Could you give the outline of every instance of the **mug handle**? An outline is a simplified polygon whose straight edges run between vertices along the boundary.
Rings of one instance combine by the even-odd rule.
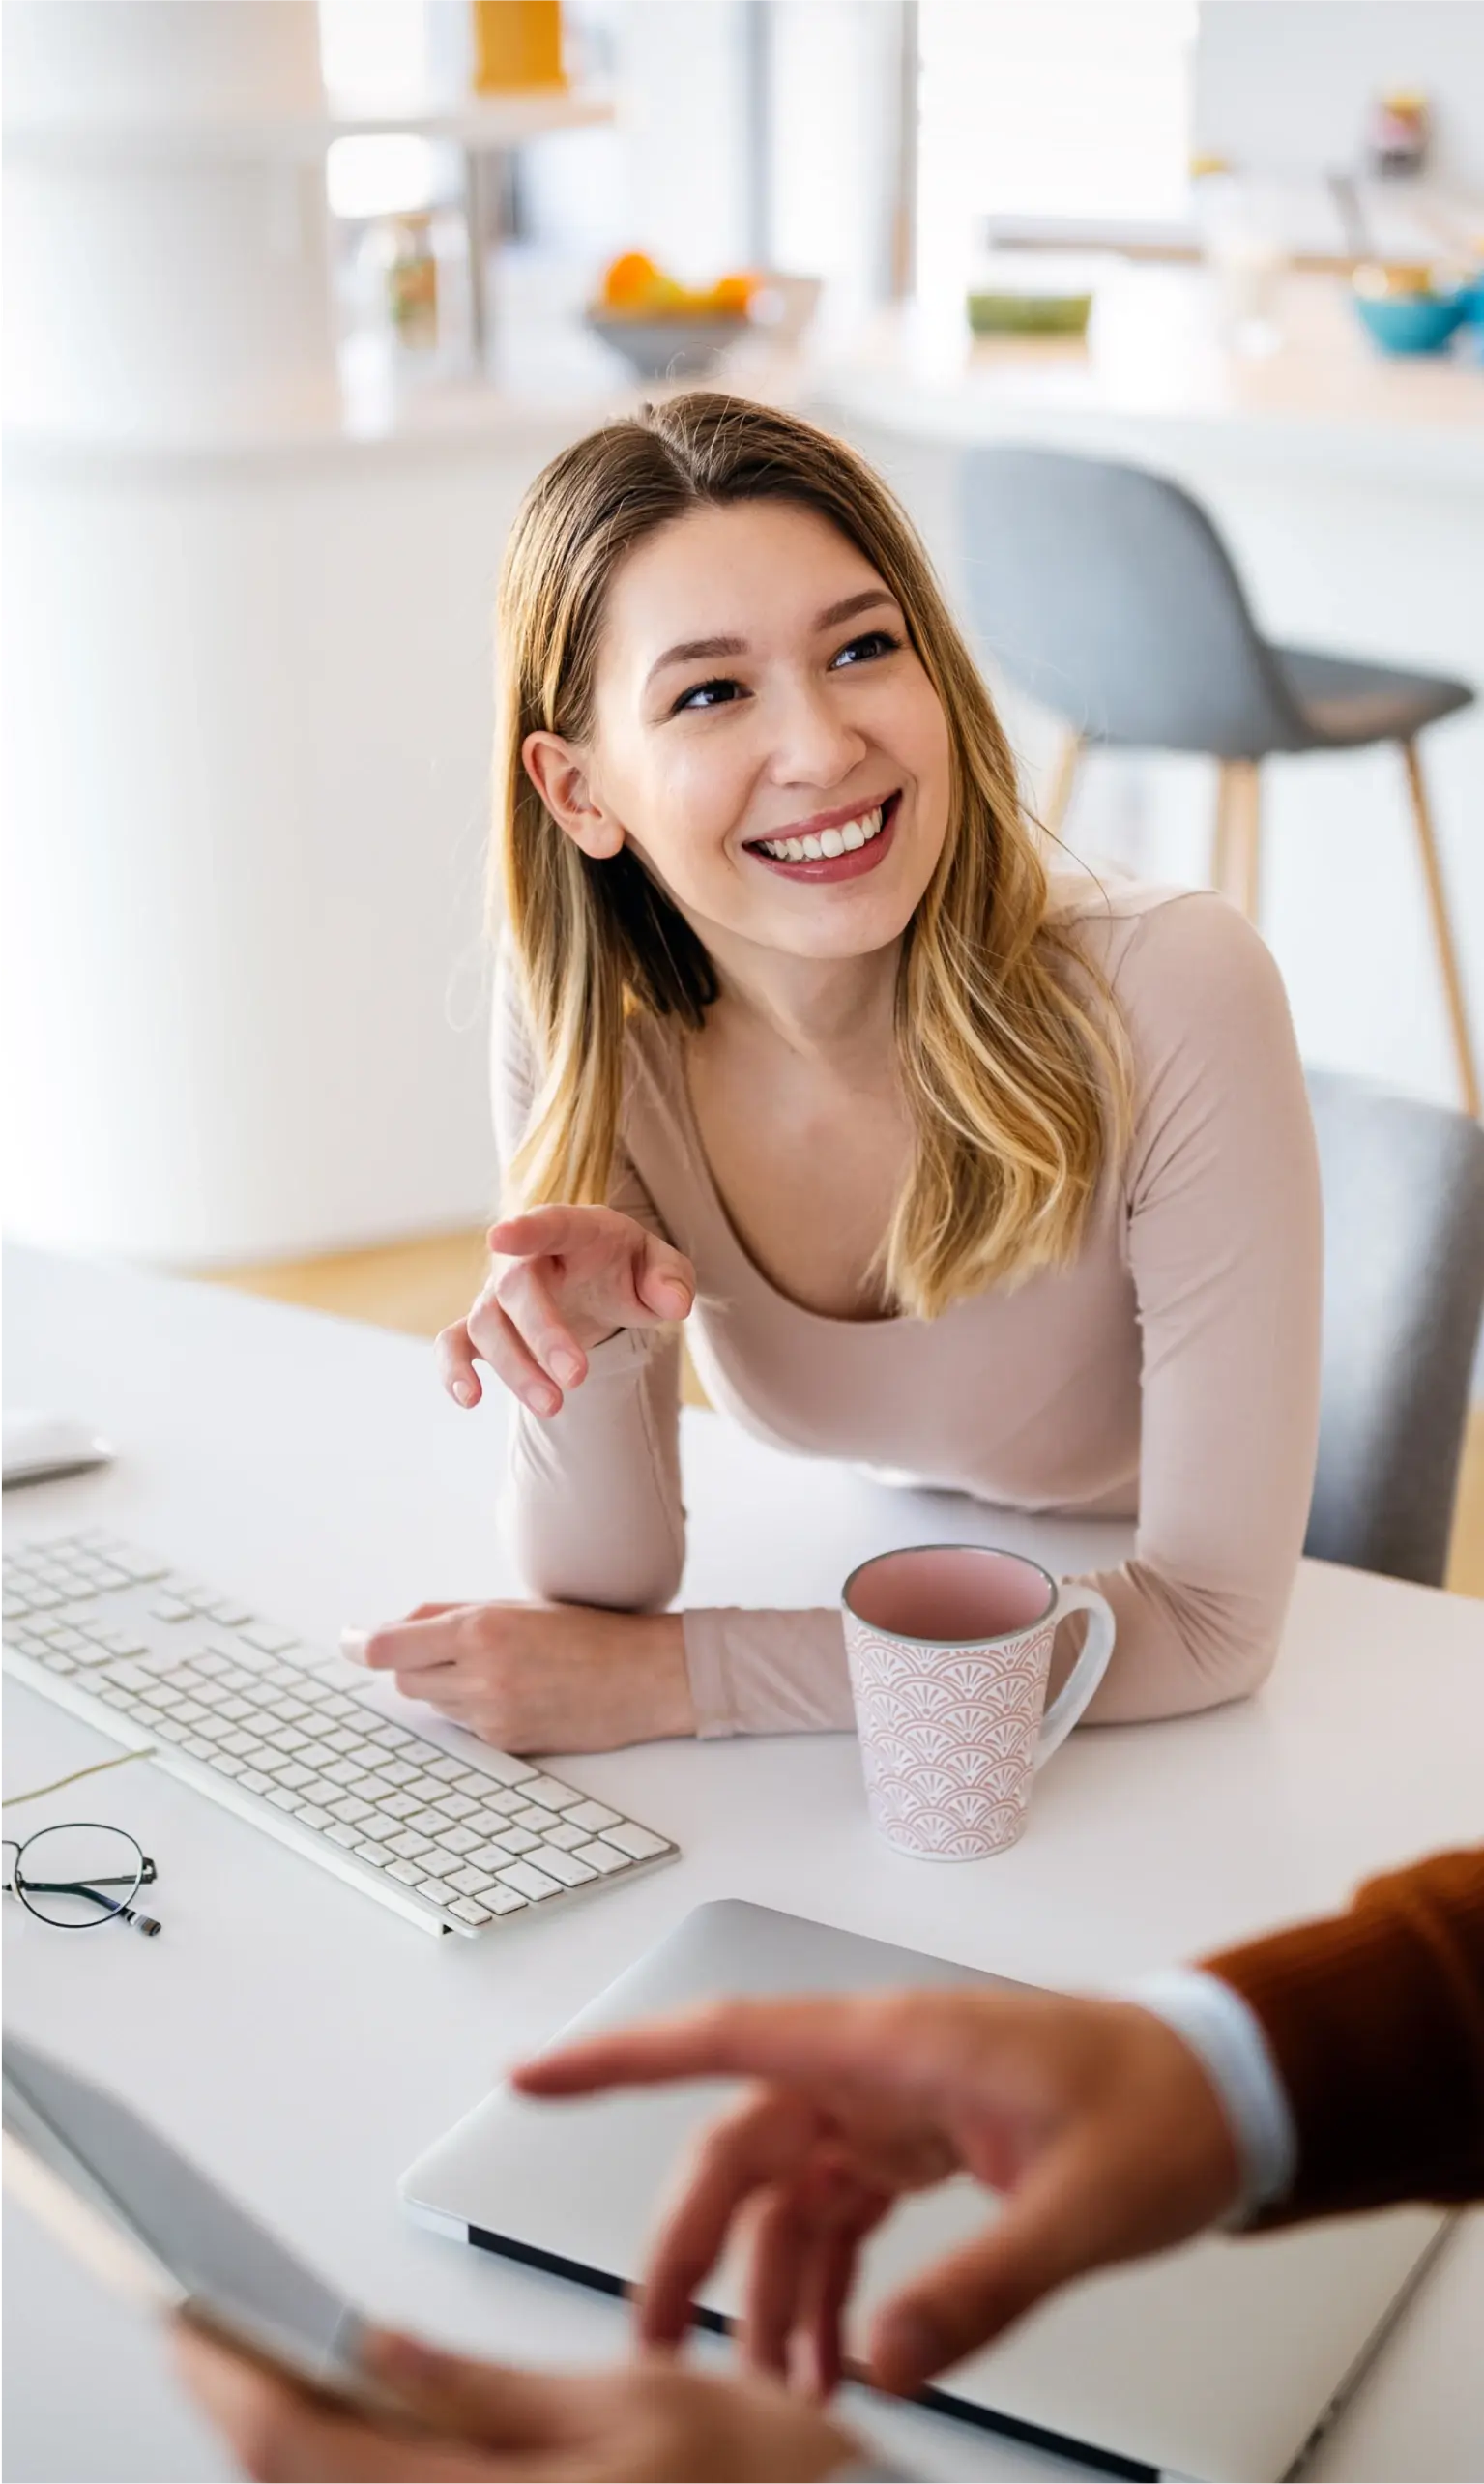
[[[1050,1708],[1044,1712],[1033,1765],[1037,1769],[1059,1747],[1081,1717],[1102,1679],[1113,1651],[1116,1628],[1114,1615],[1105,1597],[1097,1590],[1073,1583],[1061,1586],[1053,1617],[1053,1631],[1069,1613],[1084,1609],[1091,1616],[1086,1641],[1074,1668]]]

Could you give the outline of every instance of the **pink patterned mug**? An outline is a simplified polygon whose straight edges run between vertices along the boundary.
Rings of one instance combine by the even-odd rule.
[[[1006,1849],[1022,1832],[1033,1774],[1075,1726],[1102,1678],[1112,1652],[1116,1622],[1106,1599],[1091,1587],[1059,1584],[1037,1563],[1009,1552],[971,1544],[913,1547],[874,1557],[852,1572],[842,1592],[844,1625],[869,1810],[879,1833],[901,1853],[940,1860],[975,1860]],[[1085,1646],[1056,1701],[1044,1708],[1053,1638],[1060,1621],[1081,1609],[1091,1616]]]

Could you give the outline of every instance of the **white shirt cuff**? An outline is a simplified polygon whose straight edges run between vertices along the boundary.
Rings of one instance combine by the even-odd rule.
[[[1240,2226],[1290,2191],[1297,2166],[1297,2137],[1292,2111],[1260,2021],[1242,1998],[1220,1978],[1200,1969],[1182,1968],[1155,1973],[1128,1988],[1124,1997],[1162,2019],[1197,2055],[1214,2086],[1236,2143],[1241,2177],[1241,2194],[1227,2225]]]

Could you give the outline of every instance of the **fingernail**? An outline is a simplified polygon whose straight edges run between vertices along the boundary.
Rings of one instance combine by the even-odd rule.
[[[367,2341],[366,2359],[373,2369],[390,2380],[413,2381],[430,2375],[436,2370],[439,2357],[420,2342],[398,2332],[377,2331]]]
[[[581,1377],[581,1364],[574,1355],[566,1351],[557,1351],[552,1355],[550,1367],[553,1377],[565,1387],[572,1387]]]
[[[677,1316],[684,1316],[688,1310],[690,1302],[689,1292],[683,1286],[674,1282],[667,1282],[659,1289],[663,1305]]]
[[[537,1415],[549,1416],[556,1412],[560,1401],[555,1391],[538,1386],[533,1385],[523,1392],[524,1403]]]
[[[349,1626],[341,1630],[339,1641],[340,1651],[347,1659],[362,1664],[365,1663],[365,1651],[370,1633],[364,1629]]]
[[[457,1402],[464,1406],[472,1405],[475,1401],[475,1392],[473,1384],[467,1380],[454,1383],[452,1393]]]

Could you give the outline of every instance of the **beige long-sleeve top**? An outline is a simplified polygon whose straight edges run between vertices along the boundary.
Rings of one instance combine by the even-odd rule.
[[[962,1300],[937,1320],[842,1321],[799,1307],[765,1278],[742,1248],[713,1184],[688,1099],[681,1037],[663,1022],[632,1021],[612,1203],[664,1236],[694,1262],[699,1288],[689,1329],[707,1387],[723,1416],[800,1454],[843,1458],[1018,1509],[1137,1517],[1135,1553],[1120,1569],[1093,1576],[1117,1616],[1117,1648],[1089,1719],[1115,1722],[1195,1710],[1253,1690],[1269,1670],[1305,1529],[1316,1442],[1321,1284],[1320,1204],[1312,1127],[1285,994],[1272,957],[1247,922],[1219,896],[1069,874],[1053,881],[1053,905],[1110,982],[1132,1047],[1135,1116],[1131,1147],[1104,1175],[1075,1265]],[[624,1331],[592,1353],[588,1378],[550,1421],[515,1407],[509,1525],[528,1593],[546,1598],[638,1610],[667,1607],[682,1584],[685,1528],[679,1469],[679,1343],[673,1332]],[[705,1735],[849,1728],[854,1718],[837,1610],[686,1610],[685,1649],[699,1729]],[[534,1067],[510,975],[504,973],[494,1020],[496,1125],[506,1162],[529,1114]]]

